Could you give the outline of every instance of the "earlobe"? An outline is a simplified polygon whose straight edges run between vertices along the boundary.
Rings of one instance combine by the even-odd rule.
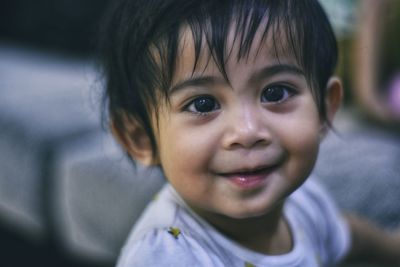
[[[154,164],[153,155],[152,144],[150,138],[145,130],[142,125],[128,115],[124,114],[122,117],[122,123],[124,126],[123,128],[118,125],[115,120],[110,121],[110,126],[112,133],[117,140],[129,154],[133,158],[138,161],[142,164],[146,165],[150,165]]]

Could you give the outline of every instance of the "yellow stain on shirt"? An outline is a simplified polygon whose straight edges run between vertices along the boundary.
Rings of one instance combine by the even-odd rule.
[[[247,262],[245,262],[245,267],[257,267],[251,263]]]
[[[168,232],[169,233],[176,239],[178,239],[178,237],[181,233],[181,230],[178,228],[173,227],[169,227]]]

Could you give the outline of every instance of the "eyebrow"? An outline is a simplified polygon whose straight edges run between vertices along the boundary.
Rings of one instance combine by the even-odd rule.
[[[282,73],[287,73],[296,75],[301,76],[305,76],[305,75],[304,71],[300,68],[294,65],[288,64],[275,64],[277,65],[273,65],[267,66],[261,69],[251,76],[250,80],[253,81],[259,80],[265,78],[271,77]]]
[[[170,88],[169,93],[171,94],[182,89],[186,87],[206,86],[212,84],[214,84],[220,80],[220,79],[214,76],[201,76],[197,77],[193,77],[189,79],[179,82],[175,85]]]
[[[267,77],[271,77],[278,74],[283,73],[289,73],[301,76],[305,75],[303,71],[298,67],[294,65],[286,64],[277,64],[275,65],[267,66],[258,71],[250,77],[250,81],[258,80]],[[214,84],[221,81],[220,77],[210,76],[201,76],[197,77],[193,77],[189,79],[179,82],[175,85],[170,88],[169,93],[171,94],[182,89],[186,87],[207,86],[207,85]]]

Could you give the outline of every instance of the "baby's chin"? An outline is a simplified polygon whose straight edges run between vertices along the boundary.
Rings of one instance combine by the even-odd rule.
[[[276,215],[281,213],[283,205],[283,203],[278,203],[272,207],[263,207],[265,206],[250,208],[238,211],[232,211],[234,210],[225,213],[224,216],[229,217],[229,218],[238,220],[257,219],[267,216],[276,216]]]

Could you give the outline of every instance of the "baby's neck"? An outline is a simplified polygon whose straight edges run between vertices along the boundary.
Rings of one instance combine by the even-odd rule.
[[[290,228],[285,218],[281,216],[275,225],[269,226],[264,224],[264,230],[260,225],[257,229],[260,231],[256,232],[256,225],[250,226],[248,227],[254,228],[245,235],[242,234],[236,238],[232,237],[234,239],[239,243],[244,246],[254,251],[265,254],[270,255],[279,255],[287,253],[291,251],[294,245],[292,236]]]
[[[285,254],[291,251],[293,246],[293,240],[290,228],[286,220],[283,215],[283,204],[270,212],[264,215],[258,217],[242,219],[235,219],[220,215],[209,216],[199,211],[195,211],[225,235],[243,246],[260,253],[271,255]]]

